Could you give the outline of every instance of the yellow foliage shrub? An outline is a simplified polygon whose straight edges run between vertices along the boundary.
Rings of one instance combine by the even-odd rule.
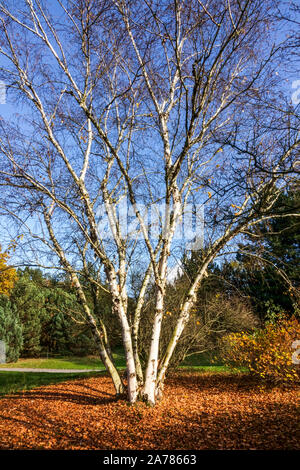
[[[246,367],[253,374],[264,380],[279,383],[294,383],[299,381],[299,366],[293,358],[293,353],[295,357],[295,350],[293,346],[294,341],[300,340],[300,323],[296,317],[289,318],[283,317],[276,323],[267,323],[265,327],[257,330],[253,333],[233,333],[228,335],[222,339],[221,350],[222,358],[226,364],[233,368],[240,367]]]
[[[14,285],[17,280],[17,274],[15,269],[14,268],[10,268],[7,264],[7,262],[9,258],[9,254],[6,252],[1,253],[1,245],[0,248],[0,294],[10,295],[9,294],[10,292],[14,286]]]

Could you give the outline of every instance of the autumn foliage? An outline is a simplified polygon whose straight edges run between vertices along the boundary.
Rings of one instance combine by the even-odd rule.
[[[300,339],[300,322],[294,317],[291,318],[283,317],[275,323],[270,322],[266,324],[264,328],[258,329],[253,333],[233,333],[222,339],[222,357],[226,364],[232,367],[246,367],[253,374],[264,380],[284,384],[299,382],[299,365],[295,364],[292,358],[295,352],[292,347],[293,342]]]
[[[10,268],[7,264],[9,257],[9,253],[7,252],[2,252],[1,249],[1,244],[0,247],[0,294],[10,295],[9,294],[10,292],[14,286],[15,283],[17,279],[17,274],[15,269],[14,268]]]
[[[274,386],[264,390],[248,374],[181,373],[183,374],[171,374],[166,382],[165,394],[155,407],[149,407],[142,402],[130,407],[125,400],[116,399],[111,381],[108,377],[83,378],[76,380],[53,385],[49,385],[0,398],[0,449],[97,450],[121,449],[126,450],[166,450],[170,449],[185,450],[223,450],[228,449],[291,450],[300,449],[300,444],[297,434],[299,423],[297,408],[299,404],[299,395],[297,387],[282,388]]]

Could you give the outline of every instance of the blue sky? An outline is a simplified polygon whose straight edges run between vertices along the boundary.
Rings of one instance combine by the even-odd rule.
[[[25,115],[28,111],[24,105],[22,106],[12,102],[11,95],[8,89],[6,96],[6,104],[0,104],[0,118],[6,121],[13,121],[20,116]],[[291,101],[293,93],[297,92],[297,88],[292,88],[293,81],[300,80],[299,72],[300,66],[298,69],[296,63],[293,63],[290,69],[284,71],[279,69],[278,73],[282,76],[282,91]],[[58,18],[61,14],[61,10],[57,2],[50,2],[49,6],[53,15]],[[4,246],[8,235],[3,232],[1,234],[1,225],[3,229],[7,225],[6,220],[2,218],[0,225],[0,243],[2,242]],[[288,32],[288,27],[277,33],[279,39],[283,39]],[[19,260],[18,256],[13,256],[12,261],[17,263]],[[10,236],[15,236],[18,234],[13,232],[13,226],[9,235]],[[2,60],[0,56],[0,61]]]

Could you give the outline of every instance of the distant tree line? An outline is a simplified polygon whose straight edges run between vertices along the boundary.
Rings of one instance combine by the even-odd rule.
[[[85,322],[73,288],[67,279],[59,279],[45,275],[40,269],[25,268],[16,272],[17,279],[9,294],[0,294],[0,338],[4,339],[7,344],[9,361],[14,361],[20,357],[38,357],[48,355],[84,355],[95,354],[96,350],[94,342],[89,329]],[[102,313],[109,308],[109,298],[98,299]]]

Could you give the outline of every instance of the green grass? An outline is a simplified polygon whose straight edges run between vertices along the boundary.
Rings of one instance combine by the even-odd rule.
[[[63,357],[61,358],[51,358],[47,359],[43,358],[33,359],[21,359],[14,363],[0,364],[0,370],[5,367],[14,368],[25,368],[58,369],[80,369],[84,370],[93,369],[102,369],[103,366],[99,358],[93,357],[85,357],[81,358],[73,357]]]
[[[104,367],[99,357],[87,356],[89,357],[71,357],[51,358],[47,359],[43,358],[32,359],[21,359],[14,363],[1,364],[0,367],[0,372],[2,368],[15,368],[58,369],[80,369],[84,370],[95,369],[104,370]],[[126,367],[124,356],[121,351],[117,351],[113,354],[115,361],[117,368],[122,368]]]
[[[21,359],[15,363],[1,364],[0,369],[5,367],[16,368],[29,368],[52,369],[79,369],[86,370],[93,369],[104,370],[104,367],[99,357],[93,356],[89,356],[85,357],[67,357],[53,358]],[[206,354],[193,354],[185,359],[184,361],[180,366],[181,369],[192,369],[198,371],[206,371],[219,372],[228,371],[227,367],[223,365],[221,361],[214,362],[213,364],[210,356]],[[113,354],[117,368],[123,369],[126,368],[126,364],[123,349],[118,347]]]
[[[0,371],[0,397],[5,395],[14,393],[19,392],[23,390],[28,390],[39,387],[45,385],[58,383],[63,382],[74,379],[86,377],[93,377],[98,376],[102,373],[95,373],[95,372],[80,374],[82,373],[72,373],[68,374],[54,373],[48,374],[50,373],[14,372],[10,372]]]

